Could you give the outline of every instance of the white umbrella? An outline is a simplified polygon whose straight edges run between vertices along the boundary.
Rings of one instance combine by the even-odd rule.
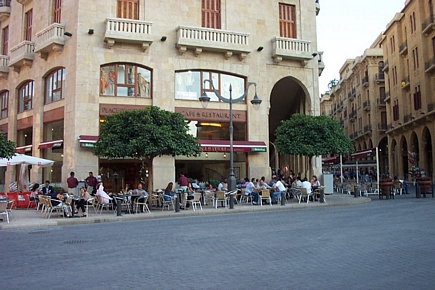
[[[16,153],[11,159],[3,158],[0,159],[0,167],[21,164],[36,165],[44,167],[48,166],[52,166],[55,162],[52,160],[45,159],[27,155],[22,154],[18,154]]]

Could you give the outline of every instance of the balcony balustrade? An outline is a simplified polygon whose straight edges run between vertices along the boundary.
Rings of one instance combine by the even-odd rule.
[[[388,125],[385,123],[378,123],[378,131],[383,132],[387,131]]]
[[[311,49],[311,41],[290,38],[276,37],[272,41],[273,46],[272,51],[272,57],[277,64],[283,60],[293,60],[300,61],[304,67],[310,59],[311,60],[313,57]]]
[[[365,87],[369,85],[369,78],[370,77],[366,76],[362,78],[362,82],[361,82],[363,87]]]
[[[385,107],[386,105],[385,98],[377,98],[377,106],[380,107]]]
[[[143,51],[146,51],[153,41],[151,32],[152,22],[129,19],[113,18],[106,18],[106,22],[105,41],[108,47],[111,48],[117,43],[140,44]]]
[[[382,71],[382,73],[377,73],[375,76],[376,82],[379,83],[384,82],[385,80],[385,75]]]
[[[433,14],[431,16],[422,23],[422,32],[425,36],[429,36],[434,29],[435,31],[435,22],[434,20],[435,18]]]
[[[403,44],[399,46],[399,54],[402,56],[406,56],[408,51],[408,48],[407,41],[403,42],[405,43],[401,43]]]
[[[63,51],[65,40],[64,31],[65,33],[65,25],[57,23],[54,23],[49,26],[43,30],[37,33],[36,34],[35,49],[35,53],[38,53],[40,57],[46,60],[50,52],[53,51],[60,53]]]
[[[364,101],[363,105],[363,109],[367,111],[370,111],[370,102],[371,101],[368,100]]]
[[[3,22],[7,20],[9,18],[11,10],[11,0],[0,0],[0,21]]]
[[[23,5],[25,5],[31,2],[33,0],[16,0],[17,2]]]
[[[425,72],[427,73],[431,73],[435,72],[435,57],[430,60],[426,62],[425,63]]]
[[[7,79],[9,72],[9,57],[4,55],[0,55],[0,78],[2,78]]]
[[[401,82],[401,85],[402,89],[407,90],[409,90],[410,86],[410,80],[408,75],[407,77],[403,78]]]
[[[28,41],[23,41],[14,47],[10,49],[10,56],[9,67],[13,67],[14,71],[18,72],[19,73],[21,69],[22,66],[26,66],[31,67],[33,62],[34,56],[34,42]]]
[[[389,64],[388,60],[385,60],[384,62],[384,66],[382,70],[384,72],[388,72],[389,68]]]

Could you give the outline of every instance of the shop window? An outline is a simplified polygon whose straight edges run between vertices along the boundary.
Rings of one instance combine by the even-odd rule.
[[[202,71],[185,71],[183,72],[177,72],[175,76],[175,99],[184,100],[192,100],[199,101],[199,97],[201,96],[202,92],[206,92],[207,96],[210,97],[210,102],[219,102],[220,100],[213,91],[211,84],[208,82],[204,83],[204,80],[209,79],[213,81],[213,84],[217,92],[223,97],[229,99],[229,87],[232,86],[232,95],[233,99],[242,96],[245,90],[245,79],[240,77],[216,72]]]
[[[31,110],[32,108],[32,102],[34,95],[34,81],[29,81],[25,83],[19,88],[18,112],[20,113],[24,111]]]
[[[63,159],[63,149],[64,127],[64,121],[62,120],[44,124],[44,142],[52,141],[56,140],[60,142],[58,142],[49,144],[49,146],[44,146],[44,148],[40,149],[44,158],[55,161],[52,167],[43,169],[43,180],[49,180],[53,183],[58,183],[62,182],[61,176],[62,171]]]
[[[189,131],[190,134],[196,137],[200,140],[230,140],[229,131],[229,122],[200,121],[195,121],[191,120],[193,121],[188,121]],[[246,123],[242,122],[233,122],[233,140],[238,141],[246,141]]]
[[[65,95],[64,87],[65,87],[66,72],[65,68],[61,68],[54,71],[49,74],[45,79],[45,104],[48,104],[59,100],[64,99]]]
[[[9,91],[4,91],[0,93],[1,109],[0,119],[4,119],[8,117],[8,107],[9,95]]]
[[[100,95],[106,96],[125,97],[132,97],[151,98],[151,71],[145,68],[129,64],[112,64],[108,65],[102,66],[100,72]]]

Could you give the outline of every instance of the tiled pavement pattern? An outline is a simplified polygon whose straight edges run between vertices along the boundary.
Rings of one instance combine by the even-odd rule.
[[[292,206],[255,207],[255,211],[242,211],[240,205],[233,210],[207,208],[203,213],[189,216],[192,212],[187,211],[174,214],[180,218],[153,218],[129,221],[125,214],[121,219],[125,222],[110,222],[102,223],[97,220],[87,224],[51,226],[44,224],[40,226],[15,227],[0,231],[0,250],[2,254],[1,289],[231,289],[434,289],[435,279],[433,272],[435,265],[435,198],[417,199],[412,195],[398,196],[393,200],[379,200],[373,196],[368,204],[366,198],[353,198],[347,195],[335,194],[328,197],[328,205]],[[33,212],[17,209],[14,222],[19,222],[21,212]],[[65,222],[73,219],[54,218]],[[228,214],[207,214],[215,212]]]

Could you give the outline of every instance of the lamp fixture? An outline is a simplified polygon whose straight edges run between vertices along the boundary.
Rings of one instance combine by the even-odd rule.
[[[72,37],[72,33],[70,32],[64,32],[64,34],[65,36]]]
[[[205,158],[208,158],[208,153],[206,151],[205,156]]]
[[[167,40],[167,36],[162,36],[160,40],[163,42]]]
[[[210,123],[200,122],[202,123],[197,124],[202,127],[202,126],[215,127],[222,127],[222,124],[218,123]]]
[[[265,48],[263,46],[259,46],[257,49],[258,52],[259,50],[259,52],[263,50]]]
[[[426,112],[421,112],[422,115],[426,114],[424,113]]]
[[[93,35],[94,33],[94,29],[89,29],[88,32],[89,35]]]
[[[403,124],[399,122],[398,125],[401,126]]]
[[[226,153],[223,153],[223,158],[226,158]]]
[[[313,58],[317,56],[317,53],[312,53],[312,56]]]

